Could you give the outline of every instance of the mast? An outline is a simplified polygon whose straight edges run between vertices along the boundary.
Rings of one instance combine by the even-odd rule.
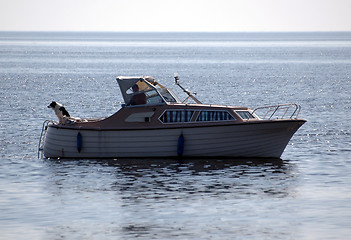
[[[185,103],[187,102],[189,98],[193,99],[197,104],[202,104],[201,101],[200,101],[193,95],[196,95],[196,93],[193,93],[189,91],[182,86],[181,86],[179,82],[179,78],[178,73],[175,73],[174,76],[176,85],[177,85],[189,96],[182,102]]]

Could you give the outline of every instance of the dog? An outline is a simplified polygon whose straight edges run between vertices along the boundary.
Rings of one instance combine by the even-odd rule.
[[[70,118],[70,115],[66,109],[60,104],[54,101],[53,100],[49,106],[47,107],[53,109],[53,110],[58,118],[60,124],[65,124],[67,118]]]

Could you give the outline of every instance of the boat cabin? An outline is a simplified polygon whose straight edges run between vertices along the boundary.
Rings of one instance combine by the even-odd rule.
[[[258,119],[258,117],[251,113],[248,108],[239,107],[235,107],[202,104],[192,93],[182,87],[176,79],[176,83],[188,96],[184,101],[180,101],[178,97],[169,89],[156,82],[154,78],[149,76],[137,77],[129,77],[119,76],[117,79],[125,104],[122,104],[122,108],[119,113],[121,118],[123,112],[124,121],[118,124],[121,126],[127,124],[138,123],[147,122],[164,127],[177,124],[187,124],[191,123],[204,124],[210,124],[228,122],[238,122]],[[193,104],[187,104],[187,102],[190,97],[197,103]]]

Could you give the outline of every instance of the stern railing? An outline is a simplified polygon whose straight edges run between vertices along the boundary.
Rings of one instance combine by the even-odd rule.
[[[261,119],[265,120],[278,119],[297,119],[301,109],[301,106],[297,104],[293,103],[289,103],[287,104],[282,104],[270,106],[265,106],[254,109],[252,113],[258,115]]]
[[[44,144],[45,139],[49,123],[50,124],[57,124],[57,122],[53,120],[45,120],[42,125],[42,128],[40,137],[38,145],[38,158],[43,158]]]

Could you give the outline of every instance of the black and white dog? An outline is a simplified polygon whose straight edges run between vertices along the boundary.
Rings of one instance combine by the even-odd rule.
[[[70,115],[64,107],[60,104],[54,101],[48,106],[48,108],[52,108],[59,120],[59,123],[65,123],[65,119],[70,118]]]

